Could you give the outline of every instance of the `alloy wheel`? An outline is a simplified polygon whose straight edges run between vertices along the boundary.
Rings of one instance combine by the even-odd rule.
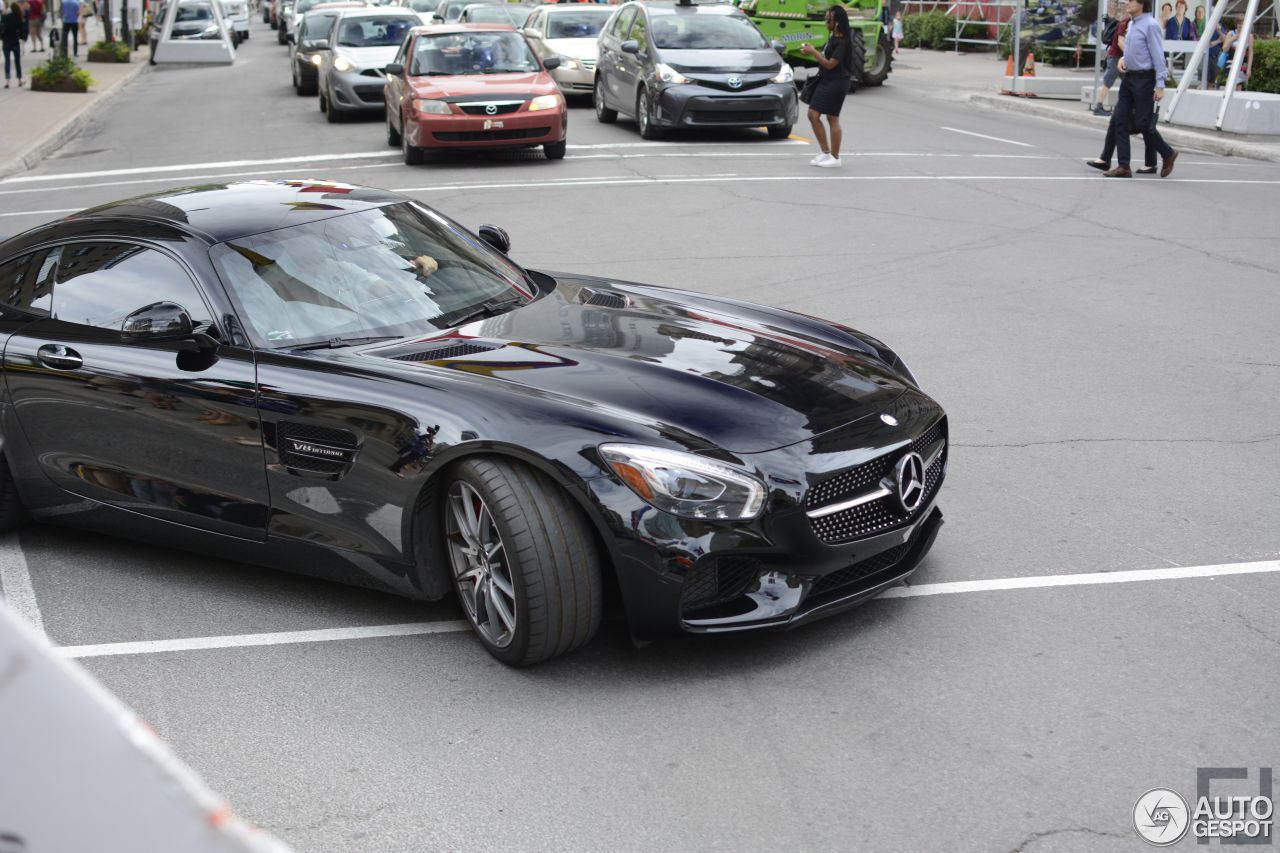
[[[636,119],[642,136],[646,136],[649,131],[649,98],[646,92],[642,91],[639,97],[637,108],[637,114]]]
[[[476,489],[464,481],[458,480],[450,487],[446,517],[446,541],[457,592],[469,619],[481,637],[496,648],[506,648],[514,638],[517,625],[516,591],[504,542],[489,508]]]

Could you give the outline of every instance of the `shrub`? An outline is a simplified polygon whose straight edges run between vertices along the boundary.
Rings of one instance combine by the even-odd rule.
[[[104,41],[99,41],[92,46],[91,50],[95,52],[101,52],[110,54],[114,62],[129,62],[131,52],[128,45],[123,42],[119,41],[108,42]]]
[[[94,82],[89,72],[78,67],[70,58],[56,55],[45,64],[34,69],[31,74],[32,88],[38,90],[73,91],[85,92]]]
[[[939,50],[947,49],[955,35],[955,19],[944,12],[936,10],[928,13],[904,16],[903,23],[903,45],[907,47],[923,47]]]
[[[1249,81],[1246,88],[1250,91],[1276,93],[1280,93],[1280,40],[1272,39],[1263,40],[1254,37],[1253,62]]]

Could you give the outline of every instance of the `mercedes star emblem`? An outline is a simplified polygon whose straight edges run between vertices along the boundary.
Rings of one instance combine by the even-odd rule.
[[[925,480],[923,459],[918,453],[908,452],[898,462],[895,468],[898,498],[903,509],[908,513],[914,512],[922,502],[925,492]]]
[[[494,104],[488,104],[485,108],[486,113],[489,115],[495,115],[498,110],[497,106]]]
[[[730,89],[738,89],[742,87],[743,81],[741,77],[735,75],[728,78],[727,84]]]
[[[895,417],[889,414],[881,414],[880,418],[882,422],[889,426],[896,426],[900,423]]]

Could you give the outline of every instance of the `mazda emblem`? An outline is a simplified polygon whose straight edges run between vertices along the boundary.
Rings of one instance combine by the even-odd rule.
[[[925,476],[923,460],[919,453],[909,452],[902,457],[896,464],[895,472],[898,498],[903,510],[908,513],[914,512],[920,505],[925,494]]]
[[[727,84],[730,89],[738,89],[742,87],[743,81],[741,77],[735,75],[728,78]]]
[[[498,110],[497,106],[494,104],[488,104],[485,108],[486,113],[489,115],[495,115]]]

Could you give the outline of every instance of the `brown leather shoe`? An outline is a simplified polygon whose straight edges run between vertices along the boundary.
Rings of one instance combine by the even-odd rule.
[[[1163,160],[1159,177],[1164,178],[1170,175],[1173,170],[1175,162],[1178,156],[1178,151],[1173,151],[1170,155]]]
[[[1131,170],[1127,167],[1123,166],[1119,166],[1114,169],[1104,172],[1104,177],[1113,178],[1130,178],[1133,176]]]

